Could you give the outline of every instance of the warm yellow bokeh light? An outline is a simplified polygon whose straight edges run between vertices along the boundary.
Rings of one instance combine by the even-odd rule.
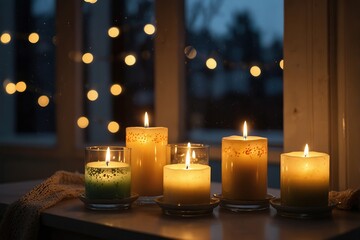
[[[47,96],[43,95],[39,97],[38,100],[38,104],[42,107],[46,107],[49,103],[49,98]]]
[[[284,60],[282,59],[279,63],[280,68],[283,69],[284,69]]]
[[[192,59],[194,59],[196,57],[197,53],[196,49],[195,48],[191,46],[187,46],[186,48],[185,46],[184,52],[187,58]]]
[[[39,40],[39,35],[38,34],[34,32],[35,33],[31,33],[28,37],[29,42],[34,44],[38,42]]]
[[[87,94],[87,98],[91,101],[93,101],[97,100],[98,96],[98,92],[95,90],[89,90]]]
[[[87,119],[85,116],[81,116],[83,117],[79,117],[77,121],[77,123],[78,127],[83,129],[87,127],[88,127],[89,123],[88,117]]]
[[[250,69],[250,74],[255,77],[257,77],[261,75],[261,71],[260,67],[256,66],[252,66]]]
[[[155,33],[155,29],[156,30],[154,25],[152,24],[146,24],[144,27],[144,32],[149,35],[151,35]]]
[[[113,121],[111,121],[108,125],[108,131],[112,133],[115,133],[119,131],[120,127],[120,126],[117,122]]]
[[[3,33],[0,37],[0,42],[4,44],[8,44],[11,40],[11,35],[8,33]]]
[[[16,84],[16,90],[19,92],[24,92],[26,90],[27,86],[25,82],[21,81],[17,83]]]
[[[84,0],[84,2],[87,2],[93,4],[97,2],[97,0]]]
[[[126,65],[131,66],[135,64],[136,62],[136,58],[135,56],[130,54],[131,55],[127,55],[124,60],[126,64]]]
[[[111,27],[110,29],[109,27],[108,34],[109,36],[113,38],[114,38],[118,37],[120,33],[120,29],[117,27]]]
[[[217,63],[215,59],[213,58],[209,58],[208,60],[207,58],[206,65],[209,69],[215,69],[217,67]]]
[[[16,85],[14,83],[10,82],[6,84],[5,89],[6,93],[10,94],[14,94],[16,91]]]
[[[93,60],[94,59],[92,54],[90,53],[85,53],[84,55],[83,53],[82,60],[83,62],[87,64],[90,64]]]
[[[111,94],[115,96],[116,96],[120,95],[122,91],[122,87],[118,84],[113,84],[110,89]]]

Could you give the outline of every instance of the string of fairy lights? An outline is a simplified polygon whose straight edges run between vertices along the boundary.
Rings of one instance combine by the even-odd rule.
[[[24,93],[27,89],[27,85],[23,80],[15,83],[9,79],[5,79],[3,82],[3,88],[8,95],[12,95],[16,93]],[[73,57],[75,61],[82,61],[83,63],[88,65],[94,62],[94,55],[90,52],[85,52],[81,55],[77,54]],[[192,46],[186,46],[184,50],[185,57],[191,60],[195,59],[198,55],[197,50]],[[218,64],[214,57],[204,57],[204,64],[208,69],[213,70],[217,68]],[[13,41],[11,33],[8,31],[4,31],[0,36],[0,44],[7,45]],[[135,65],[137,61],[137,58],[135,54],[128,54],[124,56],[123,60],[126,65],[130,67]],[[111,95],[118,96],[123,93],[123,88],[120,84],[116,83],[110,86],[109,91]],[[117,26],[110,26],[107,32],[109,38],[115,38],[119,37],[121,33],[121,29]],[[92,88],[87,91],[86,97],[88,101],[93,102],[98,100],[99,94],[97,90]],[[50,102],[50,97],[44,94],[39,96],[36,103],[41,107],[44,108],[48,106]],[[85,116],[80,116],[77,120],[77,126],[82,129],[84,129],[88,127],[90,123],[89,119]],[[152,23],[146,23],[143,28],[144,33],[150,36],[155,34],[156,28]],[[254,77],[259,77],[261,74],[261,66],[253,65],[248,67],[249,73]],[[117,133],[120,129],[119,123],[115,121],[110,121],[107,126],[108,131],[111,133]],[[32,44],[36,44],[40,42],[40,37],[39,33],[33,32],[28,34],[28,41]],[[279,66],[282,70],[284,67],[284,62],[282,58],[279,62]],[[86,2],[92,4],[96,3],[98,0],[83,0]]]

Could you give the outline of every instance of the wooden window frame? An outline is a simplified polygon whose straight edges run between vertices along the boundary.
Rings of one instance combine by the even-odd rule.
[[[278,163],[280,153],[301,149],[305,143],[309,143],[312,149],[331,153],[331,176],[333,189],[343,189],[355,185],[359,182],[360,156],[356,146],[360,141],[358,134],[360,113],[350,114],[360,101],[360,97],[356,95],[354,89],[359,89],[359,84],[356,78],[360,73],[353,63],[359,61],[359,55],[351,54],[356,40],[360,39],[360,29],[351,20],[359,6],[356,0],[343,1],[327,0],[284,0],[284,59],[285,63],[284,74],[284,149],[271,150],[269,156],[270,162]],[[82,172],[83,140],[82,132],[76,125],[76,119],[82,112],[82,64],[71,62],[67,55],[69,51],[81,51],[81,1],[63,0],[57,2],[57,15],[56,24],[59,43],[57,47],[56,66],[56,97],[57,145],[52,147],[0,146],[3,164],[2,173],[5,179],[12,179],[6,169],[17,168],[19,164],[24,164],[24,168],[19,173],[25,179],[43,177],[58,169],[78,170]],[[171,2],[164,0],[156,0],[157,35],[155,42],[155,124],[169,127],[169,141],[174,142],[183,140],[185,129],[185,116],[184,43],[184,0]],[[219,158],[222,150],[218,147],[212,151],[214,158]],[[27,174],[27,165],[39,170]],[[17,176],[16,181],[22,178]]]

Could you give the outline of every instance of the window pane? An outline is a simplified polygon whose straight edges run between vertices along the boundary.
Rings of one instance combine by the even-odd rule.
[[[212,143],[220,145],[222,137],[235,134],[240,135],[243,122],[247,121],[251,135],[257,135],[268,137],[270,146],[282,146],[282,118],[283,120],[282,84],[283,6],[283,0],[233,1],[229,0],[195,1],[187,0],[186,5],[186,17],[187,37],[185,50],[187,73],[187,116],[188,135],[192,141]]]
[[[154,5],[153,1],[143,0],[132,1],[102,0],[92,4],[87,2],[83,3],[84,40],[83,55],[82,55],[85,68],[84,104],[85,108],[84,117],[88,118],[89,124],[86,128],[86,143],[103,143],[113,141],[124,141],[126,126],[143,125],[143,118],[145,111],[154,116],[154,69],[153,65],[154,49],[153,39],[156,29],[155,22]]]
[[[0,78],[1,85],[0,96],[0,142],[11,143],[52,144],[55,140],[55,106],[54,102],[55,82],[55,0],[2,0],[0,4]]]

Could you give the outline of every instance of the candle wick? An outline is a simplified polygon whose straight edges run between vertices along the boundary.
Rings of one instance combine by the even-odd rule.
[[[189,169],[189,167],[190,166],[186,165],[186,169]]]
[[[106,165],[108,166],[109,165],[109,161],[106,161]]]
[[[248,139],[247,138],[247,136],[244,136],[244,140]]]

